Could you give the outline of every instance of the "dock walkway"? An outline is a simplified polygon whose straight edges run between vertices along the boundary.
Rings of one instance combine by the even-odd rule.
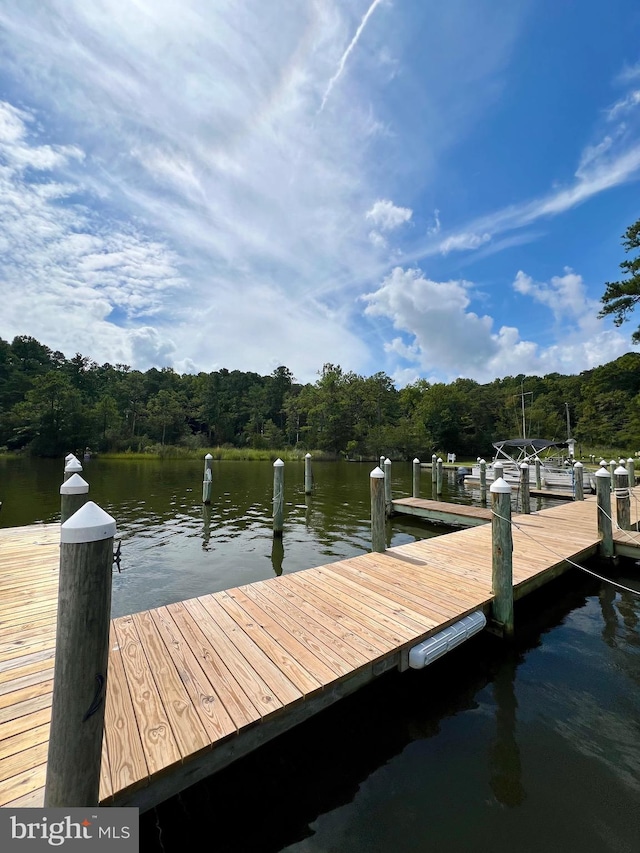
[[[409,648],[476,609],[488,610],[491,600],[491,528],[487,524],[388,549],[384,554],[368,554],[112,620],[100,797],[101,803],[149,808],[224,766],[372,680],[387,669],[405,665]],[[43,801],[53,676],[59,543],[59,525],[40,525],[0,530],[0,805],[39,806]],[[597,550],[596,502],[590,499],[515,518],[513,566],[516,599],[565,570],[567,558],[579,559]]]

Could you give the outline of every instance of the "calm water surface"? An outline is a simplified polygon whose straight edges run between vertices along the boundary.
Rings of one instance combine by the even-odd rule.
[[[634,851],[640,847],[640,599],[575,571],[522,602],[516,611],[517,641],[511,649],[488,635],[481,635],[422,672],[390,674],[222,772],[141,817],[142,851],[204,851],[331,853],[409,853],[421,851],[545,851]],[[114,577],[114,616],[361,553],[369,548],[368,464],[315,464],[315,494],[304,498],[302,464],[287,463],[285,470],[285,535],[275,546],[270,530],[272,471],[270,463],[214,463],[214,494],[210,512],[200,505],[202,466],[199,462],[111,462],[97,459],[84,465],[91,497],[116,518],[122,543],[123,573]],[[0,459],[0,527],[58,520],[61,462]],[[394,545],[437,534],[438,529],[395,519],[388,529],[388,542]],[[632,560],[600,569],[640,590],[640,569]],[[393,464],[394,492],[411,493],[410,465]],[[449,479],[444,497],[469,503],[475,498]],[[424,495],[430,497],[430,475],[423,475]]]

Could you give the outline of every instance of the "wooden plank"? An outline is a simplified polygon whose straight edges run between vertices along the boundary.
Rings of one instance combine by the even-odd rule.
[[[222,700],[204,672],[193,652],[165,606],[150,612],[152,617],[174,662],[179,675],[189,694],[195,709],[207,734],[210,743],[215,743],[235,733],[237,729]]]
[[[216,594],[199,598],[200,602],[227,637],[234,645],[256,672],[258,672],[271,691],[284,706],[298,701],[304,697],[302,693],[273,662],[269,657],[240,627],[219,604]]]
[[[210,743],[203,726],[162,639],[162,635],[158,631],[149,611],[133,614],[133,620],[157,687],[182,756],[191,756],[208,747]]]
[[[181,761],[182,756],[153,677],[148,661],[136,630],[132,617],[122,617],[114,620],[114,626],[135,715],[144,749],[150,775],[156,774]]]
[[[0,725],[6,722],[22,717],[51,706],[52,698],[52,691],[47,691],[34,697],[18,702],[12,704],[0,709]]]
[[[262,678],[241,654],[238,654],[236,647],[220,628],[199,599],[192,599],[183,602],[184,606],[189,612],[213,647],[217,649],[232,674],[262,718],[282,709],[283,705]]]
[[[5,709],[11,706],[33,698],[52,693],[53,687],[52,670],[48,670],[49,678],[40,680],[7,693],[0,694],[0,710]]]
[[[105,711],[105,736],[112,786],[112,791],[122,791],[140,784],[146,784],[149,772],[141,737],[126,676],[120,647],[113,621],[110,626],[110,644]]]
[[[238,730],[261,720],[261,714],[244,691],[222,659],[216,648],[211,643],[182,602],[166,606],[168,611],[211,684],[215,686],[215,690]]]
[[[5,686],[13,684],[17,679],[26,678],[35,673],[40,674],[53,668],[54,662],[55,652],[53,651],[45,656],[37,656],[35,660],[30,661],[21,666],[17,662],[16,666],[8,667],[4,671],[0,671],[0,690],[4,692]]]
[[[0,761],[7,757],[22,751],[27,748],[44,742],[48,742],[49,736],[49,723],[45,723],[32,729],[19,733],[0,741]]]
[[[48,745],[48,737],[46,741],[38,743],[23,750],[5,757],[0,764],[0,783],[4,783],[16,776],[47,761]]]
[[[302,662],[307,656],[307,650],[263,610],[259,607],[239,589],[233,589],[218,596],[219,603],[227,612],[285,674],[304,696],[309,695],[334,679],[334,673],[317,658],[308,658],[303,667]]]
[[[0,742],[5,739],[18,733],[28,731],[44,723],[48,724],[51,717],[51,705],[41,709],[9,720],[0,724]]]
[[[0,784],[0,806],[4,806],[11,802],[23,797],[43,787],[46,779],[46,762],[24,771]]]

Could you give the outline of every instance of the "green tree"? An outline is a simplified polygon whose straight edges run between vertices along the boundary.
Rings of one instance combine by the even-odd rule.
[[[633,258],[624,261],[620,264],[620,268],[628,278],[614,282],[607,282],[605,292],[600,299],[604,306],[599,313],[600,318],[613,314],[615,326],[619,326],[626,321],[640,299],[640,253]],[[626,252],[640,249],[640,218],[634,224],[628,227],[623,237],[623,245]],[[632,335],[632,342],[640,345],[640,326]]]

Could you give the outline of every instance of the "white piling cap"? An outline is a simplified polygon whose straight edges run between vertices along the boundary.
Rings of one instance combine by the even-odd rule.
[[[70,453],[65,456],[65,464],[72,460],[73,459],[77,459],[73,453]]]
[[[601,478],[605,477],[610,479],[610,475],[608,470],[606,469],[608,468],[603,467],[598,470],[595,475],[597,477],[601,477]]]
[[[602,466],[606,466],[607,464],[605,460],[603,459],[601,459],[599,464]]]
[[[116,530],[116,522],[112,517],[92,501],[89,501],[61,525],[61,543],[68,544],[86,543],[103,540],[115,536]]]
[[[511,485],[507,481],[500,477],[491,484],[490,489],[491,493],[507,494],[511,494]]]
[[[413,464],[418,463],[419,465],[420,461],[417,457],[413,459],[413,463],[415,463]]]
[[[388,456],[386,459],[385,457],[384,465],[391,465],[392,463],[391,459]]]
[[[630,457],[627,459],[627,463],[632,462],[633,464],[634,460],[632,457]]]
[[[82,465],[76,457],[73,457],[65,466],[65,472],[75,472],[82,471]]]
[[[284,466],[284,462],[279,458],[278,457],[274,463],[273,462],[273,467],[282,467]]]
[[[213,456],[209,453],[207,453],[204,458],[205,458],[205,460],[213,459]]]
[[[60,486],[60,495],[85,494],[89,492],[89,484],[78,474],[73,474],[69,479]]]
[[[582,468],[584,467],[582,463],[580,461],[578,461],[574,463],[574,468]]]
[[[529,466],[528,463],[523,461],[520,465],[520,469],[523,470],[528,470]]]
[[[432,460],[437,458],[437,455],[434,453],[431,458],[432,458]]]
[[[611,465],[615,465],[616,463],[614,459],[611,459],[609,463]]]
[[[443,462],[442,458],[438,457],[437,462],[439,463]]]
[[[385,475],[382,469],[378,466],[376,468],[372,470],[370,474],[370,478],[383,478],[386,476]]]
[[[619,459],[619,464],[620,466],[624,466],[626,460],[622,458]]]
[[[312,457],[313,456],[309,453],[306,453],[305,455],[305,459],[311,459]]]
[[[626,469],[621,465],[615,469],[614,474],[619,476],[622,475],[627,475],[628,473]]]
[[[485,466],[486,464],[486,460],[485,460],[482,458],[481,458],[478,460],[480,465],[484,464]]]

